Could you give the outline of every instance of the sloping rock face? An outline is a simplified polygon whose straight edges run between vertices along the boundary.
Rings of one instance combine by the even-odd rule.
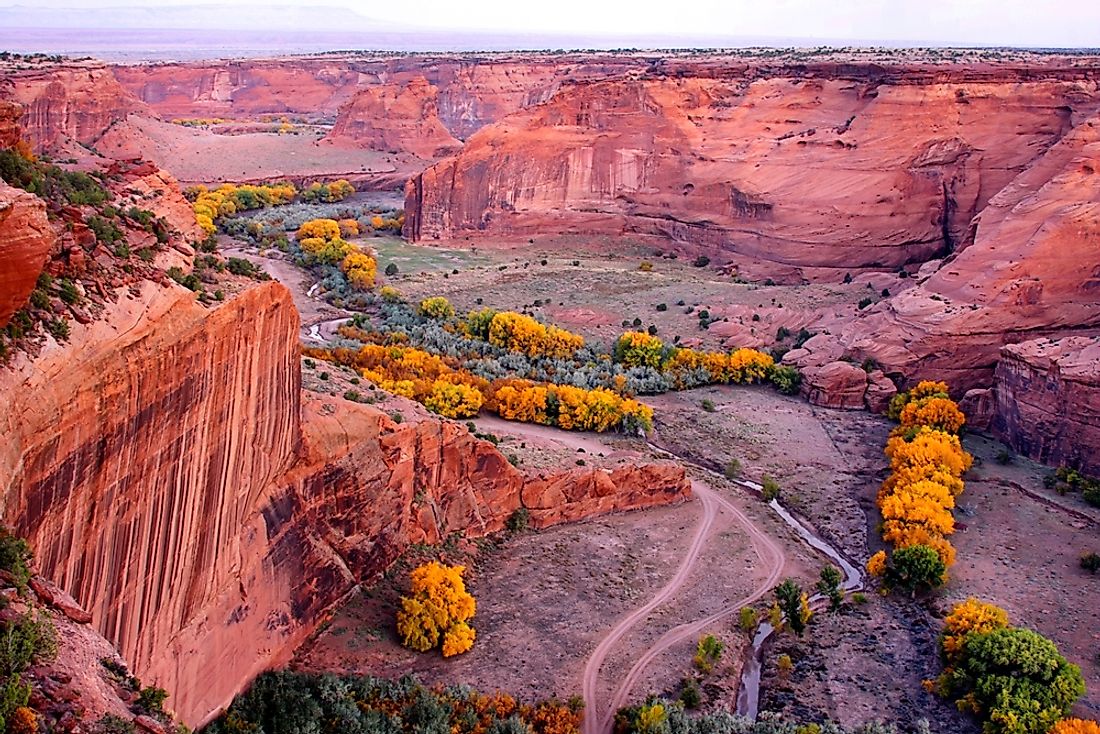
[[[1047,464],[1071,466],[1093,476],[1100,475],[1100,457],[1095,449],[1100,443],[1100,337],[1071,337],[1059,340],[1038,339],[1003,347],[995,375],[995,416],[992,429],[1019,453]]]
[[[85,145],[93,144],[113,123],[124,120],[129,113],[152,114],[147,107],[119,85],[109,67],[90,63],[54,65],[31,71],[17,72],[7,79],[8,87],[5,96],[21,104],[23,108],[21,123],[24,133],[36,151],[43,151],[70,139]]]
[[[408,152],[421,158],[431,160],[456,151],[462,144],[446,130],[439,117],[437,105],[438,89],[431,85],[422,77],[417,77],[404,86],[386,85],[361,91],[340,109],[336,123],[327,138],[333,142],[347,143],[378,150],[396,152]]]
[[[960,392],[992,384],[994,368],[1004,345],[1043,336],[1061,336],[1100,330],[1100,309],[1096,307],[1100,284],[1100,117],[1094,115],[1077,124],[1070,133],[993,198],[977,220],[975,243],[950,258],[921,284],[867,310],[842,337],[849,356],[861,360],[870,356],[890,372],[910,379],[945,379]]]
[[[50,345],[33,361],[23,357],[0,376],[0,393],[11,407],[0,418],[0,516],[33,544],[43,572],[91,614],[96,627],[115,644],[143,681],[167,688],[176,711],[191,725],[207,721],[260,671],[286,661],[323,615],[358,583],[376,576],[413,541],[436,542],[457,531],[474,537],[501,529],[514,510],[528,505],[536,527],[601,512],[685,499],[690,490],[682,468],[659,464],[609,472],[573,470],[560,477],[525,477],[489,443],[474,439],[461,424],[432,418],[398,425],[372,407],[312,397],[301,404],[297,313],[283,285],[258,285],[214,310],[203,309],[184,288],[147,283],[108,306],[112,312],[86,326],[75,325],[70,346]]]
[[[546,103],[514,114],[472,136],[460,154],[431,168],[408,184],[406,203],[406,236],[413,240],[444,239],[479,232],[510,236],[554,232],[650,234],[711,248],[713,253],[809,268],[895,267],[928,259],[968,243],[970,221],[1001,188],[1072,128],[1074,109],[1097,103],[1096,83],[1052,72],[1050,79],[1006,69],[997,75],[971,77],[962,69],[926,73],[870,66],[702,69],[690,67],[646,78],[573,84]]]
[[[25,304],[44,267],[56,240],[56,236],[47,219],[45,202],[38,197],[0,181],[0,328],[7,325],[13,313]]]

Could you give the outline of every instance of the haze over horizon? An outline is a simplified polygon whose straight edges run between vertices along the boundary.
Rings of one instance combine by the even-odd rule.
[[[378,48],[380,37],[392,44],[394,35],[433,38],[442,45],[467,46],[472,37],[490,37],[492,48],[524,48],[539,47],[631,46],[638,47],[842,44],[1005,46],[1041,48],[1088,48],[1100,46],[1100,4],[1075,1],[1060,4],[1057,13],[1029,0],[893,2],[889,0],[851,0],[827,3],[810,0],[775,0],[765,3],[742,0],[706,0],[676,7],[665,3],[564,0],[539,6],[492,0],[422,0],[411,15],[406,4],[321,0],[305,0],[291,4],[205,0],[109,0],[43,0],[32,5],[26,0],[7,0],[0,3],[0,46],[10,48],[25,36],[32,43],[33,34],[19,34],[22,29],[118,32],[141,30],[206,30],[217,32],[363,35],[353,47]]]

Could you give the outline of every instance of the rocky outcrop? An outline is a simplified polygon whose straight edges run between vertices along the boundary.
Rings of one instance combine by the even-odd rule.
[[[938,256],[968,243],[970,221],[1001,188],[1072,128],[1074,111],[1097,103],[1096,82],[1020,77],[1009,71],[977,82],[948,72],[929,76],[901,69],[882,76],[873,68],[694,69],[687,64],[676,74],[568,85],[548,102],[517,113],[472,135],[460,154],[427,170],[408,185],[406,201],[406,236],[414,240],[445,239],[477,232],[524,236],[554,232],[650,235],[708,247],[714,255],[804,268],[892,268]]]
[[[359,92],[347,103],[341,107],[335,124],[327,139],[336,143],[346,143],[382,151],[410,153],[424,159],[433,160],[456,151],[462,144],[449,133],[440,120],[437,107],[438,89],[431,85],[421,76],[402,86],[392,85],[373,87]]]
[[[0,327],[5,326],[14,312],[26,303],[45,265],[56,238],[47,218],[45,202],[38,197],[0,181]]]
[[[22,114],[22,107],[12,102],[0,100],[0,149],[11,148],[17,144],[21,137],[21,131],[19,124]]]
[[[455,532],[474,537],[502,529],[515,509],[528,505],[536,527],[596,513],[683,499],[689,490],[682,468],[658,464],[611,471],[577,469],[560,476],[524,476],[489,443],[475,439],[462,425],[432,417],[398,424],[374,407],[316,397],[301,404],[297,314],[281,284],[258,285],[211,311],[197,304],[189,290],[146,283],[108,305],[109,313],[88,325],[74,325],[70,347],[50,343],[35,360],[20,355],[11,370],[0,374],[0,391],[11,408],[0,417],[0,515],[33,544],[44,574],[75,599],[145,682],[167,688],[176,711],[191,725],[208,720],[259,671],[285,662],[331,607],[358,584],[376,576],[412,542],[438,542]]]
[[[71,140],[86,145],[93,144],[113,123],[124,120],[129,113],[152,114],[148,108],[118,84],[110,67],[91,62],[54,65],[34,70],[15,72],[6,79],[8,86],[7,96],[24,107],[21,122],[24,133],[36,151],[42,151]]]
[[[1070,337],[1058,340],[1038,339],[1003,347],[996,370],[994,390],[995,402],[994,433],[1003,438],[1015,451],[1047,464],[1071,466],[1091,475],[1100,475],[1100,459],[1095,450],[1100,444],[1100,337]]]

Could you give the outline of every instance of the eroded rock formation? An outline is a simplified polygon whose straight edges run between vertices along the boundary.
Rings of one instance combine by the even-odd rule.
[[[1038,339],[1006,346],[1002,350],[996,371],[993,391],[996,409],[992,429],[1018,452],[1047,464],[1071,466],[1094,476],[1100,475],[1100,458],[1095,450],[1100,444],[1100,337],[1070,337],[1059,340]]]
[[[426,160],[433,160],[458,150],[461,143],[449,133],[439,118],[437,104],[439,90],[420,76],[402,86],[392,85],[373,87],[359,92],[341,108],[335,125],[327,138],[335,142],[345,142],[382,151],[408,152]]]
[[[312,397],[301,406],[297,315],[286,289],[276,283],[257,286],[212,311],[201,306],[183,288],[147,283],[112,304],[102,319],[74,328],[71,346],[49,345],[37,359],[22,358],[0,377],[0,390],[12,407],[1,417],[0,484],[3,519],[32,541],[44,573],[76,598],[145,682],[169,689],[175,710],[190,724],[205,722],[259,671],[285,661],[331,607],[358,583],[378,575],[411,541],[437,542],[455,531],[474,537],[498,530],[518,507],[527,506],[536,527],[602,512],[683,499],[689,490],[682,468],[657,463],[612,471],[575,469],[560,476],[524,476],[489,443],[475,439],[458,423],[431,418],[397,424],[373,407]]]
[[[851,326],[843,338],[848,354],[856,359],[873,358],[889,372],[915,379],[945,379],[959,391],[989,386],[1003,345],[1046,335],[1062,335],[1100,329],[1100,312],[1096,295],[1100,287],[1100,118],[1093,116],[1077,124],[1070,133],[995,196],[977,219],[973,244],[950,258],[921,284],[871,308]]]
[[[686,64],[680,73],[569,85],[547,102],[512,115],[474,134],[458,156],[439,163],[409,183],[406,202],[406,235],[413,240],[445,239],[475,232],[521,236],[559,232],[648,234],[706,246],[723,256],[809,268],[894,268],[940,255],[968,243],[971,218],[1002,188],[1072,128],[1080,109],[1093,109],[1100,97],[1084,73],[1032,77],[1010,69],[981,79],[946,70],[926,74],[868,66],[764,69],[696,69]]]
[[[25,135],[38,152],[70,140],[86,145],[93,144],[113,123],[124,120],[129,113],[152,114],[148,108],[121,86],[108,66],[89,62],[48,66],[41,69],[17,72],[6,79],[6,89],[0,90],[0,96],[5,96],[21,104],[23,108],[21,123]]]

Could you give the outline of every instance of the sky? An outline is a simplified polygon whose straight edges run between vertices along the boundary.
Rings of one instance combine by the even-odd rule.
[[[1007,45],[1041,47],[1100,47],[1100,0],[829,0],[630,0],[384,0],[302,0],[292,3],[281,0],[220,2],[216,0],[21,0],[0,0],[0,24],[5,7],[20,5],[42,8],[74,7],[92,9],[130,5],[146,9],[169,6],[204,5],[223,6],[218,12],[230,13],[241,4],[345,7],[394,31],[416,27],[438,30],[607,36],[732,37],[839,40],[980,45]]]

